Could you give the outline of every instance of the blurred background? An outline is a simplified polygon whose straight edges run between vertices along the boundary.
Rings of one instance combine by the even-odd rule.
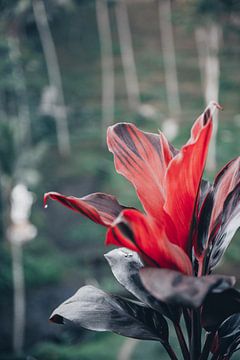
[[[43,192],[54,191],[79,197],[97,191],[113,194],[125,205],[140,206],[131,185],[114,171],[112,155],[107,150],[105,142],[107,127],[115,122],[129,121],[148,131],[162,130],[177,147],[187,140],[192,123],[213,98],[225,108],[214,120],[215,130],[207,166],[207,175],[212,179],[222,165],[240,153],[240,2],[236,0],[61,0],[0,0],[0,7],[0,248],[0,359],[92,360],[96,357],[100,360],[165,359],[161,344],[151,342],[129,341],[119,336],[106,333],[98,333],[48,323],[48,318],[54,308],[75,292],[80,286],[89,283],[122,295],[123,290],[113,277],[103,255],[107,250],[104,244],[105,230],[54,202],[49,202],[48,210],[43,208]],[[236,235],[218,272],[239,275],[239,235]]]

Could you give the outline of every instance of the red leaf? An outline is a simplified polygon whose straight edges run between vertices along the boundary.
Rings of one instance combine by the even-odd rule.
[[[44,195],[44,205],[46,205],[48,198],[50,198],[59,202],[72,210],[81,214],[95,222],[104,226],[110,226],[111,224],[123,209],[127,208],[121,205],[120,205],[114,196],[101,193],[94,193],[81,198],[77,198],[72,196],[67,196],[60,194],[56,192],[49,192]]]
[[[168,164],[176,152],[174,148],[169,145],[163,134],[156,134],[148,133],[138,130],[133,124],[121,123],[113,126],[108,129],[107,140],[109,149],[114,155],[116,171],[126,177],[134,186],[145,210],[148,214],[152,216],[158,221],[160,221],[165,195],[163,189],[164,178]]]
[[[166,194],[166,201],[164,205],[164,209],[171,219],[177,230],[177,238],[176,235],[176,231],[172,232],[172,228],[171,224],[167,224],[166,229],[167,236],[171,241],[187,251],[188,247],[188,242],[193,215],[197,205],[198,194],[206,160],[209,142],[211,137],[212,129],[212,118],[213,112],[217,105],[212,102],[202,115],[196,121],[192,128],[190,140],[182,148],[178,154],[170,161],[166,175],[166,186],[165,190]]]
[[[113,224],[112,226],[108,231],[106,240],[106,244],[112,244],[125,247],[137,252],[142,256],[145,262],[149,265],[178,270],[187,274],[192,274],[192,265],[187,255],[182,249],[168,241],[168,240],[164,232],[154,221],[151,217],[146,216],[135,210],[128,209],[123,211]]]

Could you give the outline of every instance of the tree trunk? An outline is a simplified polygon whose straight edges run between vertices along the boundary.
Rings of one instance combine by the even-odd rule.
[[[24,342],[25,326],[25,295],[24,276],[22,258],[22,243],[17,243],[11,242],[12,260],[13,285],[14,291],[14,313],[13,336],[13,349],[16,354],[21,354],[23,349]]]
[[[219,98],[219,82],[220,72],[219,51],[221,35],[221,30],[218,24],[212,21],[205,27],[198,27],[195,32],[196,41],[198,53],[200,71],[201,75],[201,79],[204,98],[206,104],[213,100],[218,102]],[[209,171],[215,171],[217,163],[216,145],[216,141],[218,125],[218,114],[216,113],[214,117],[213,124],[213,133],[209,148],[209,153],[206,166]]]
[[[121,54],[124,72],[126,86],[128,98],[129,105],[130,109],[134,111],[138,111],[140,107],[140,93],[135,61],[130,27],[126,3],[125,4],[125,0],[119,0],[116,4],[116,15],[119,37],[121,50]]]
[[[108,126],[112,124],[114,119],[114,65],[112,45],[112,41],[111,30],[108,11],[108,5],[106,0],[96,0],[96,12],[100,43],[101,53],[102,79],[102,139],[104,146],[105,144],[106,130]]]
[[[24,72],[21,63],[21,55],[18,36],[16,34],[12,35],[8,35],[7,39],[9,51],[9,56],[11,64],[14,83],[14,91],[16,95],[17,99],[17,103],[18,113],[17,121],[15,134],[15,138],[17,147],[17,151],[22,151],[25,147],[30,145],[31,139],[31,124],[29,107],[28,102],[28,97],[26,83]]]
[[[59,152],[62,156],[70,156],[70,143],[68,126],[67,121],[67,115],[62,84],[61,75],[58,60],[54,43],[53,39],[48,22],[47,15],[44,3],[42,0],[33,0],[32,3],[33,7],[33,11],[41,42],[45,58],[48,73],[49,81],[51,87],[56,89],[57,97],[57,102],[58,110],[55,117]]]
[[[159,19],[161,39],[163,55],[163,59],[165,76],[165,81],[167,93],[167,100],[170,119],[178,120],[181,113],[181,109],[179,93],[178,85],[176,64],[175,49],[173,33],[171,17],[171,4],[170,0],[158,0],[159,10]]]

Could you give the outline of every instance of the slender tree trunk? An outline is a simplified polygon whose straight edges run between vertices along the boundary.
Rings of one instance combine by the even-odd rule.
[[[173,119],[178,120],[181,113],[181,109],[179,93],[177,76],[176,61],[174,40],[172,24],[171,15],[171,4],[170,0],[158,0],[159,14],[159,19],[161,39],[163,54],[163,59],[165,75],[165,79],[167,94],[167,99],[169,112],[169,116]]]
[[[195,32],[196,41],[198,53],[201,78],[202,85],[205,103],[207,104],[213,100],[217,102],[219,98],[219,82],[220,72],[219,51],[221,36],[221,30],[218,24],[212,21],[205,27],[198,27]],[[216,154],[216,141],[218,125],[218,114],[215,114],[213,124],[213,134],[209,149],[209,154],[207,162],[207,169],[210,171],[214,171],[216,168],[217,157]]]
[[[21,354],[22,350],[23,350],[25,329],[25,295],[24,276],[22,258],[22,244],[13,242],[11,243],[12,259],[13,282],[14,294],[14,313],[13,336],[13,349],[16,354]]]
[[[40,38],[46,62],[49,80],[51,86],[56,89],[57,95],[57,104],[59,108],[55,116],[56,120],[56,125],[58,142],[58,146],[60,155],[64,156],[68,156],[70,153],[70,143],[68,126],[67,121],[67,115],[62,84],[62,82],[60,70],[56,51],[53,39],[50,28],[48,22],[47,15],[44,3],[42,0],[33,0],[32,2],[34,15]]]
[[[2,170],[1,165],[0,167],[0,223],[0,241],[4,241],[6,239],[7,219],[8,219],[7,215],[9,212],[9,205],[8,192],[6,189],[10,182],[8,178],[7,180],[6,177]],[[0,118],[2,123],[7,123],[8,120],[6,112],[3,105],[2,98],[2,94],[0,91]]]
[[[31,139],[31,127],[30,112],[28,102],[28,98],[26,82],[24,72],[21,63],[21,53],[19,44],[19,40],[17,34],[12,35],[8,35],[7,39],[9,51],[9,57],[11,62],[13,78],[14,82],[14,90],[16,94],[18,111],[17,126],[18,131],[15,131],[16,137],[16,142],[18,145],[18,151],[22,151],[25,147],[30,145]]]
[[[1,207],[0,211],[1,215],[1,228],[2,226],[1,233],[2,239],[0,240],[4,241],[7,240],[7,229],[10,223],[10,204],[9,200],[11,193],[12,182],[9,178],[9,177],[4,174],[0,168],[0,197]]]
[[[128,97],[129,106],[133,111],[139,110],[140,106],[140,93],[135,61],[134,56],[131,33],[128,16],[127,7],[125,0],[119,0],[116,4],[116,15],[119,37],[121,50],[121,54],[124,72],[126,86]]]
[[[102,140],[105,145],[106,128],[113,123],[114,117],[114,63],[112,45],[111,27],[110,25],[107,0],[96,0],[96,12],[100,43],[101,53],[102,79]]]

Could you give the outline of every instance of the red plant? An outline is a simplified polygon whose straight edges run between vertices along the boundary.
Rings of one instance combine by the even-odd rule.
[[[116,171],[126,177],[134,186],[145,211],[145,215],[135,209],[128,209],[120,205],[113,196],[100,193],[92,194],[82,198],[67,196],[54,192],[47,193],[44,198],[45,204],[48,198],[56,200],[73,210],[82,214],[99,224],[109,227],[106,238],[106,244],[112,244],[128,248],[139,253],[148,265],[178,270],[187,274],[192,274],[192,247],[201,269],[202,269],[207,249],[214,241],[221,231],[220,223],[223,216],[223,206],[232,191],[237,192],[239,177],[239,158],[232,161],[223,168],[217,176],[212,186],[201,179],[203,172],[212,131],[212,115],[214,110],[220,106],[213,102],[196,121],[192,128],[191,136],[187,143],[178,151],[170,144],[162,133],[156,134],[143,132],[137,129],[135,125],[126,123],[116,124],[108,129],[107,141],[109,149],[114,155]],[[201,233],[204,220],[204,241]]]
[[[232,287],[234,282],[233,278],[214,276],[203,276],[210,274],[221,258],[240,224],[240,157],[230,161],[218,174],[212,184],[202,179],[213,125],[213,112],[221,107],[213,101],[193,125],[190,140],[179,150],[175,149],[167,140],[162,133],[154,134],[141,131],[133,124],[124,123],[116,124],[108,129],[107,140],[109,150],[113,153],[117,172],[126,177],[133,185],[144,209],[144,214],[135,208],[127,208],[119,204],[115,197],[101,193],[96,193],[80,198],[64,195],[54,192],[45,193],[44,204],[50,198],[87,217],[97,223],[107,227],[106,243],[126,248],[139,254],[138,264],[143,261],[137,268],[137,274],[145,288],[161,305],[164,310],[160,311],[174,322],[185,359],[206,359],[219,326],[230,316],[240,311],[239,296]],[[107,258],[115,275],[122,284],[140,300],[156,311],[156,306],[147,298],[142,299],[140,295],[129,286],[129,275],[126,282],[116,269],[115,252],[113,257]],[[183,307],[190,338],[190,353],[180,331],[178,312],[174,313],[171,305],[177,305],[180,311]],[[211,341],[208,339],[201,355],[201,325],[211,332]],[[223,300],[234,304],[231,309],[223,305],[213,316],[213,300]],[[132,268],[136,269],[136,263],[131,262],[122,269],[123,273]],[[172,353],[165,340],[165,346],[171,358],[176,359]],[[51,319],[57,322],[56,312]],[[82,326],[88,327],[84,322],[80,322]],[[219,350],[219,344],[215,347]]]

